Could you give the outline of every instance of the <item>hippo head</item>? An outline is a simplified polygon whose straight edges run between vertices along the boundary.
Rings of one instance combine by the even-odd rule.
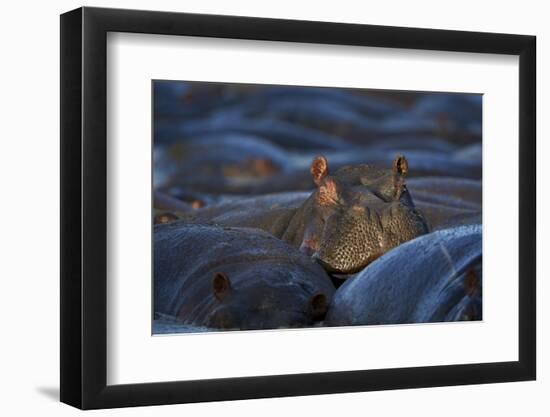
[[[360,270],[388,250],[402,243],[427,232],[427,226],[422,216],[416,209],[405,184],[408,167],[406,158],[398,154],[394,160],[391,169],[381,169],[367,165],[341,167],[334,175],[329,175],[327,159],[321,156],[314,159],[310,170],[317,188],[309,199],[304,217],[304,227],[303,240],[300,246],[301,251],[312,256],[320,262],[327,271],[336,273],[349,274]]]
[[[215,274],[212,280],[212,290],[216,305],[209,318],[207,326],[213,328],[246,330],[303,327],[324,319],[328,309],[329,301],[328,296],[320,292],[313,293],[306,285],[288,285],[284,284],[274,285],[264,284],[242,285],[234,288],[229,277],[220,272]]]

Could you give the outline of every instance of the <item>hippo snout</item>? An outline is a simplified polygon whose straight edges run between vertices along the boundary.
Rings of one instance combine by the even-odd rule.
[[[347,274],[351,274],[357,272],[363,268],[367,264],[361,260],[352,258],[347,255],[342,256],[338,255],[332,257],[329,255],[325,256],[321,253],[317,252],[312,255],[312,258],[328,272],[330,273]]]

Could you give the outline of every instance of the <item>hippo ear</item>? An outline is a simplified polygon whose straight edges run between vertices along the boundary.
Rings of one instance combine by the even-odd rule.
[[[155,225],[160,224],[164,224],[169,223],[175,221],[179,219],[178,216],[171,212],[163,212],[154,216],[154,217],[153,221]]]
[[[400,198],[408,171],[408,163],[406,159],[403,155],[397,155],[394,160],[392,166],[392,171],[394,194],[394,198],[399,199]]]
[[[480,285],[479,280],[474,270],[471,269],[466,272],[463,283],[465,293],[469,296],[475,296],[479,291]]]
[[[310,167],[310,172],[315,183],[315,184],[319,186],[323,178],[328,175],[328,164],[327,159],[323,156],[318,156],[314,158]]]
[[[312,297],[310,301],[310,305],[312,316],[315,320],[322,320],[325,316],[328,310],[328,301],[325,295],[321,293],[317,293]]]
[[[219,301],[223,300],[231,290],[231,286],[229,278],[225,274],[221,273],[216,273],[212,281],[212,284],[214,295]]]

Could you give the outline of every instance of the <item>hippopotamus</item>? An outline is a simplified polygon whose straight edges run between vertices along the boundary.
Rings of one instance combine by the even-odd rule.
[[[312,188],[311,177],[308,171],[311,161],[318,153],[314,152],[289,152],[283,157],[285,163],[281,164],[279,158],[275,160],[268,157],[243,158],[244,152],[240,152],[242,162],[231,164],[223,161],[223,155],[216,158],[216,152],[205,151],[203,155],[208,155],[209,161],[202,160],[204,165],[191,169],[192,164],[179,171],[177,177],[172,174],[172,179],[165,175],[163,181],[157,181],[160,171],[167,171],[159,168],[155,170],[155,183],[163,190],[174,195],[179,193],[178,188],[191,189],[206,194],[254,195],[289,191],[308,190]],[[366,164],[378,166],[389,166],[397,153],[405,153],[410,167],[410,178],[424,176],[441,176],[459,178],[480,179],[482,171],[480,161],[455,158],[454,148],[450,145],[445,148],[445,142],[418,138],[411,138],[407,148],[404,142],[396,141],[351,148],[344,151],[328,151],[323,153],[330,161],[333,170],[349,165]],[[212,145],[212,149],[217,149],[216,145]],[[176,166],[175,161],[170,164]],[[157,164],[163,164],[159,160]]]
[[[340,274],[349,274],[360,270],[384,253],[402,243],[428,232],[428,228],[422,215],[416,208],[405,184],[405,178],[408,172],[408,165],[405,156],[399,155],[394,158],[391,169],[382,169],[368,165],[348,166],[340,168],[333,175],[329,175],[328,160],[322,156],[315,157],[309,169],[316,188],[299,207],[283,205],[266,208],[232,211],[220,214],[219,209],[207,209],[185,216],[184,221],[196,223],[210,223],[227,226],[255,227],[264,230],[298,248],[304,253],[313,257],[324,266],[327,271]]]
[[[482,186],[481,181],[477,180],[442,177],[411,178],[407,184],[410,191],[415,197],[415,205],[422,213],[431,231],[462,225],[475,224],[482,224]]]
[[[154,114],[156,118],[167,119],[187,119],[201,117],[214,111],[222,107],[229,106],[242,101],[243,95],[235,91],[234,84],[217,83],[207,82],[195,82],[163,80],[155,80],[153,83],[154,105]]]
[[[293,105],[289,102],[294,101],[300,103],[305,100],[308,105],[313,102],[328,102],[336,104],[339,107],[344,107],[374,119],[380,119],[404,110],[403,106],[397,103],[387,100],[381,99],[373,95],[376,90],[350,89],[341,88],[313,87],[277,86],[271,86],[258,91],[250,98],[250,102],[254,105],[270,108],[272,102],[276,107],[281,103]]]
[[[155,147],[155,162],[154,183],[156,187],[164,187],[178,185],[190,188],[197,192],[215,193],[232,191],[233,189],[238,192],[243,187],[253,185],[277,173],[284,171],[288,165],[288,159],[285,152],[277,146],[260,138],[249,135],[227,134],[223,136],[204,136],[199,139],[188,140],[175,144]]]
[[[187,212],[204,206],[200,200],[196,200],[188,202],[178,199],[166,194],[159,191],[154,191],[153,196],[153,205],[155,209],[170,211],[183,212]]]
[[[419,178],[411,178],[407,184],[409,190],[415,197],[415,202],[422,201],[447,205],[459,208],[472,209],[481,209],[482,203],[482,184],[481,180],[476,180],[463,178],[441,177],[421,177]]]
[[[480,138],[482,133],[482,94],[449,93],[425,94],[418,100],[412,110],[412,114],[416,117],[429,117],[437,121],[440,125],[440,127],[450,133],[458,134],[463,137],[470,137],[476,140]]]
[[[323,320],[334,291],[331,281],[321,266],[284,242],[261,230],[242,228],[224,228],[212,226],[176,223],[156,225],[154,231],[154,310],[156,314],[173,317],[182,324],[219,329],[269,329],[313,326]]]
[[[333,297],[325,322],[328,326],[391,324],[434,322],[482,319],[481,301],[482,293],[482,229],[481,225],[470,225],[437,231],[420,237],[388,252],[351,279],[346,280]]]
[[[328,151],[324,153],[334,167],[359,164],[369,164],[383,166],[390,164],[396,153],[406,153],[411,170],[411,175],[415,177],[424,176],[443,176],[459,178],[481,179],[482,173],[481,163],[477,160],[467,160],[454,157],[455,153],[451,151],[447,152],[438,150],[422,149],[421,143],[422,139],[418,138],[414,143],[412,137],[409,147],[401,146],[395,149],[387,148],[378,145],[358,147],[342,151]],[[307,161],[311,160],[312,154],[303,154],[301,159],[294,157],[294,165],[303,169]]]
[[[462,225],[482,224],[482,214],[481,209],[471,209],[458,207],[444,204],[432,203],[421,200],[415,200],[416,207],[421,211],[426,221],[428,227],[430,231],[434,231]]]
[[[161,144],[180,143],[186,140],[193,139],[199,140],[203,137],[223,136],[230,134],[255,136],[286,149],[342,149],[349,148],[350,144],[336,135],[327,133],[300,125],[267,117],[257,118],[249,118],[236,114],[217,114],[210,117],[179,122],[160,120],[155,120],[154,127],[154,138],[155,144]]]
[[[199,200],[195,200],[188,202],[178,199],[158,191],[154,191],[153,196],[153,223],[155,224],[172,222],[179,219],[179,216],[183,213],[192,211],[203,206],[203,202]]]
[[[347,104],[331,96],[321,97],[310,97],[299,93],[297,94],[279,97],[269,102],[263,103],[264,111],[268,113],[270,117],[299,125],[305,126],[328,133],[344,136],[351,131],[372,131],[377,125],[377,121],[361,113]]]

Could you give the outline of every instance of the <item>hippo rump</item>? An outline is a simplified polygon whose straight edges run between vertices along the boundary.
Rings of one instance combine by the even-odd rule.
[[[280,240],[260,230],[243,228],[225,228],[176,222],[154,226],[154,310],[157,315],[173,317],[182,324],[220,329],[268,329],[312,326],[323,319],[334,291],[331,281],[322,268],[312,260]]]
[[[358,325],[395,324],[470,320],[481,320],[482,238],[482,225],[470,225],[434,232],[406,243],[384,255],[356,276],[346,281],[337,291],[332,300],[325,322],[328,326]]]
[[[235,210],[220,214],[219,209],[207,209],[185,216],[185,221],[193,223],[209,223],[224,226],[252,227],[264,230],[294,246],[299,247],[300,251],[317,259],[327,271],[342,274],[357,272],[384,253],[402,243],[428,232],[424,218],[416,208],[405,184],[405,180],[408,170],[407,160],[399,154],[393,161],[391,169],[382,169],[368,165],[346,166],[329,175],[327,160],[321,156],[314,159],[309,170],[317,187],[299,206],[276,206],[264,209]]]

